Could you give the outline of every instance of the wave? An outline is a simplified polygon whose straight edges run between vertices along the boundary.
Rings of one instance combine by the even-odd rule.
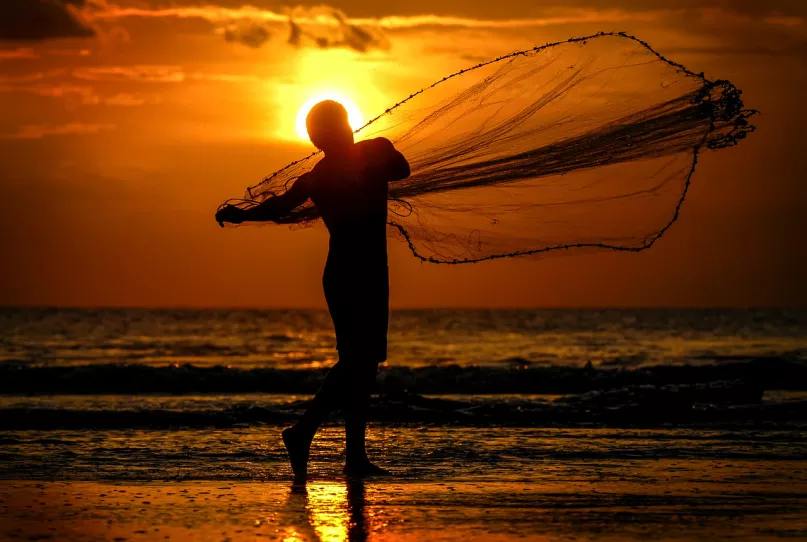
[[[463,367],[445,364],[423,367],[381,366],[377,387],[381,393],[450,394],[578,394],[641,386],[689,385],[727,381],[740,381],[760,395],[764,390],[807,390],[807,363],[779,357],[758,357],[752,359],[725,361],[714,364],[680,365],[662,365],[630,368],[549,366],[536,366],[514,360],[503,366],[481,366]],[[154,393],[181,394],[206,393],[247,393],[310,394],[315,393],[326,373],[325,369],[235,368],[222,366],[200,367],[189,364],[165,366],[120,363],[71,366],[44,366],[10,362],[0,365],[0,394],[15,395],[78,394],[131,394]]]
[[[585,403],[569,405],[555,403],[507,404],[489,400],[424,407],[425,397],[392,398],[381,396],[371,408],[369,420],[380,425],[413,424],[435,426],[460,426],[481,427],[496,426],[519,427],[611,427],[656,428],[671,427],[789,429],[807,427],[807,401],[775,405],[757,404],[735,405],[699,403],[680,398],[658,409],[658,402],[632,401],[616,406],[606,407]],[[247,427],[257,425],[284,425],[298,419],[303,407],[299,404],[297,408],[276,408],[252,407],[202,411],[134,410],[113,411],[33,408],[0,409],[0,430],[158,429]]]
[[[386,392],[373,397],[369,415],[370,421],[382,424],[413,424],[434,426],[591,427],[641,427],[652,428],[676,426],[783,429],[807,427],[807,400],[764,401],[758,388],[741,381],[720,381],[703,384],[653,386],[645,385],[547,398],[539,396],[453,396],[431,397],[408,392]],[[281,403],[261,404],[239,403],[229,407],[225,398],[206,408],[189,408],[182,410],[167,408],[134,406],[121,408],[57,408],[50,406],[16,406],[0,409],[0,430],[105,429],[165,429],[211,427],[225,428],[258,425],[282,425],[298,419],[309,402],[296,399]]]

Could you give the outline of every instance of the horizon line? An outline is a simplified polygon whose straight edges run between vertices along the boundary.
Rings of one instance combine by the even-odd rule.
[[[526,310],[807,310],[807,305],[772,305],[612,305],[577,305],[561,306],[555,305],[537,306],[478,306],[474,305],[462,306],[409,306],[391,307],[390,312],[430,310],[499,310],[503,311]],[[313,306],[274,306],[180,305],[149,306],[125,305],[8,305],[0,303],[0,311],[7,310],[128,310],[159,311],[185,310],[192,311],[293,311],[328,312],[327,307]]]

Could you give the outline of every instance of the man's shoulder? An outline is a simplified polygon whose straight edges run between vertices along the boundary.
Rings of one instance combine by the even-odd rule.
[[[294,180],[293,187],[298,190],[302,190],[309,191],[315,186],[317,178],[317,169],[316,165],[306,172],[303,173]]]
[[[395,149],[393,145],[387,138],[381,137],[370,139],[361,141],[357,143],[363,150],[367,150],[373,152],[387,152]]]

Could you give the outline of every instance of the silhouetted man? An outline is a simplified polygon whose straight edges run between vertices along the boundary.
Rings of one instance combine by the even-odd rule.
[[[386,360],[389,292],[386,240],[388,182],[408,177],[410,172],[408,162],[387,139],[379,138],[355,143],[346,110],[337,102],[328,100],[316,104],[307,116],[306,125],[310,139],[325,155],[310,172],[300,176],[284,194],[269,198],[258,206],[245,210],[229,205],[215,214],[218,222],[271,221],[311,199],[330,232],[329,253],[323,276],[324,293],[334,325],[339,359],[330,372],[301,420],[282,434],[296,480],[305,481],[311,440],[331,410],[341,407],[345,413],[346,429],[346,474],[360,476],[387,473],[368,460],[365,448],[366,421],[370,394],[375,382],[378,364]]]

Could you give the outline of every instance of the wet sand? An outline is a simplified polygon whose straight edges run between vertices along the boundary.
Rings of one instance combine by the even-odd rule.
[[[310,483],[303,489],[291,487],[288,462],[279,437],[280,427],[248,427],[231,429],[92,431],[21,431],[0,433],[0,540],[206,540],[215,541],[274,540],[295,541],[392,540],[771,540],[807,537],[807,437],[802,430],[716,429],[661,429],[477,428],[374,425],[370,432],[370,454],[395,473],[393,477],[352,483],[341,474],[344,432],[337,426],[324,427],[313,444]]]
[[[353,481],[337,476],[312,480],[302,489],[285,482],[176,481],[160,483],[0,481],[0,540],[202,540],[207,541],[282,540],[287,541],[396,540],[715,540],[721,539],[764,540],[807,537],[807,479],[800,461],[775,465],[780,474],[749,481],[747,470],[755,467],[747,462],[659,461],[632,463],[629,474],[583,464],[561,471],[539,464],[522,476],[497,479],[484,476],[425,481],[404,474],[387,480]]]

